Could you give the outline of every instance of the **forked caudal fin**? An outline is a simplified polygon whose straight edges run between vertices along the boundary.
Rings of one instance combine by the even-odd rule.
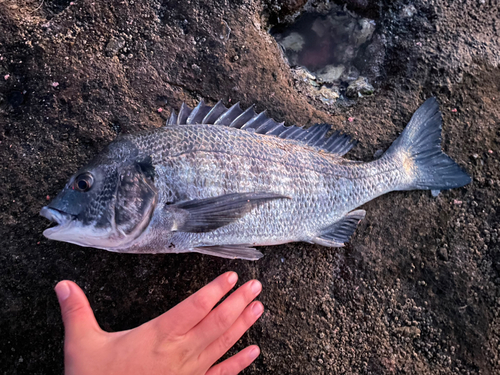
[[[442,118],[436,98],[431,98],[419,107],[400,136],[387,151],[384,157],[392,157],[398,154],[402,156],[405,169],[412,178],[409,184],[396,190],[426,189],[433,190],[444,190],[461,187],[471,182],[471,178],[449,157],[441,151],[441,140]]]

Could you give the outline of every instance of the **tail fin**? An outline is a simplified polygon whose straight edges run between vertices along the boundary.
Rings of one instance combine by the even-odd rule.
[[[441,151],[441,139],[442,119],[437,100],[430,97],[413,115],[409,123],[400,136],[387,151],[385,156],[389,157],[396,154],[404,154],[405,168],[412,177],[409,186],[405,186],[402,190],[420,189],[443,190],[461,187],[471,182],[471,178],[449,157]]]

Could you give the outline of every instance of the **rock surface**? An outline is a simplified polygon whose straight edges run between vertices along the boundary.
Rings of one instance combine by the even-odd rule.
[[[261,299],[267,310],[231,353],[253,342],[261,346],[262,354],[245,374],[388,374],[392,373],[445,374],[500,374],[500,128],[500,16],[496,1],[453,2],[446,0],[404,2],[347,0],[347,7],[377,22],[386,53],[373,96],[329,105],[304,94],[298,87],[273,38],[266,28],[300,10],[305,1],[150,0],[146,1],[53,0],[0,1],[0,156],[2,163],[0,198],[1,241],[0,264],[0,371],[6,374],[34,374],[63,373],[63,330],[53,286],[61,279],[72,279],[85,289],[101,326],[108,330],[126,330],[156,317],[226,270],[238,271],[241,282],[257,277],[264,284]],[[266,108],[276,120],[303,125],[326,121],[361,141],[348,157],[368,161],[377,149],[386,149],[403,128],[415,109],[429,96],[437,96],[444,116],[443,149],[473,175],[473,184],[434,196],[424,191],[391,193],[365,205],[367,216],[346,249],[330,249],[302,243],[263,248],[264,258],[256,262],[218,259],[199,255],[124,255],[47,241],[41,234],[47,223],[37,212],[63,187],[67,178],[120,132],[127,133],[163,125],[171,111],[184,101],[192,106],[202,97],[213,104],[221,98],[227,105],[241,100],[243,107],[256,102],[258,111]]]

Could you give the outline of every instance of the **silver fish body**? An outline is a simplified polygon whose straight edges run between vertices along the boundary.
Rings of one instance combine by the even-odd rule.
[[[287,127],[251,110],[243,111],[237,107],[225,108],[219,103],[213,108],[202,103],[192,111],[183,105],[178,116],[174,113],[166,127],[132,135],[121,136],[113,142],[93,161],[72,177],[61,194],[41,211],[43,215],[60,224],[43,233],[49,238],[121,252],[145,253],[188,252],[193,251],[230,258],[257,259],[262,255],[252,247],[302,241],[333,247],[344,246],[366,212],[352,209],[389,191],[417,189],[447,189],[465,185],[471,180],[457,165],[440,150],[441,117],[435,99],[430,99],[417,111],[401,136],[380,159],[367,163],[345,160],[342,156],[354,145],[348,136],[337,134],[325,138],[329,125],[318,125],[306,130],[295,127]]]

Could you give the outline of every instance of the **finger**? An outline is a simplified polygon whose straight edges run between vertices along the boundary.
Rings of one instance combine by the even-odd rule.
[[[200,355],[200,360],[208,365],[212,364],[225,354],[256,321],[262,314],[264,310],[264,308],[261,302],[256,301],[248,306],[231,327],[221,336],[209,345]]]
[[[229,296],[202,321],[197,326],[193,328],[189,334],[193,337],[197,338],[196,344],[199,349],[204,350],[210,344],[218,338],[231,327],[249,303],[260,293],[262,286],[260,282],[256,280],[252,280],[242,286]]]
[[[236,283],[238,277],[235,272],[227,272],[214,280],[185,300],[164,314],[157,318],[156,323],[160,325],[161,332],[168,332],[172,335],[183,335],[190,331],[195,326],[207,316],[220,299],[230,291]]]
[[[101,331],[91,308],[88,300],[84,293],[78,285],[73,282],[66,280],[60,282],[56,285],[55,289],[60,305],[65,331],[66,342],[76,339],[79,339],[86,335]]]
[[[237,374],[244,369],[250,365],[260,354],[260,350],[258,346],[253,345],[244,349],[235,355],[224,361],[214,366],[207,371],[206,375],[230,375]]]

